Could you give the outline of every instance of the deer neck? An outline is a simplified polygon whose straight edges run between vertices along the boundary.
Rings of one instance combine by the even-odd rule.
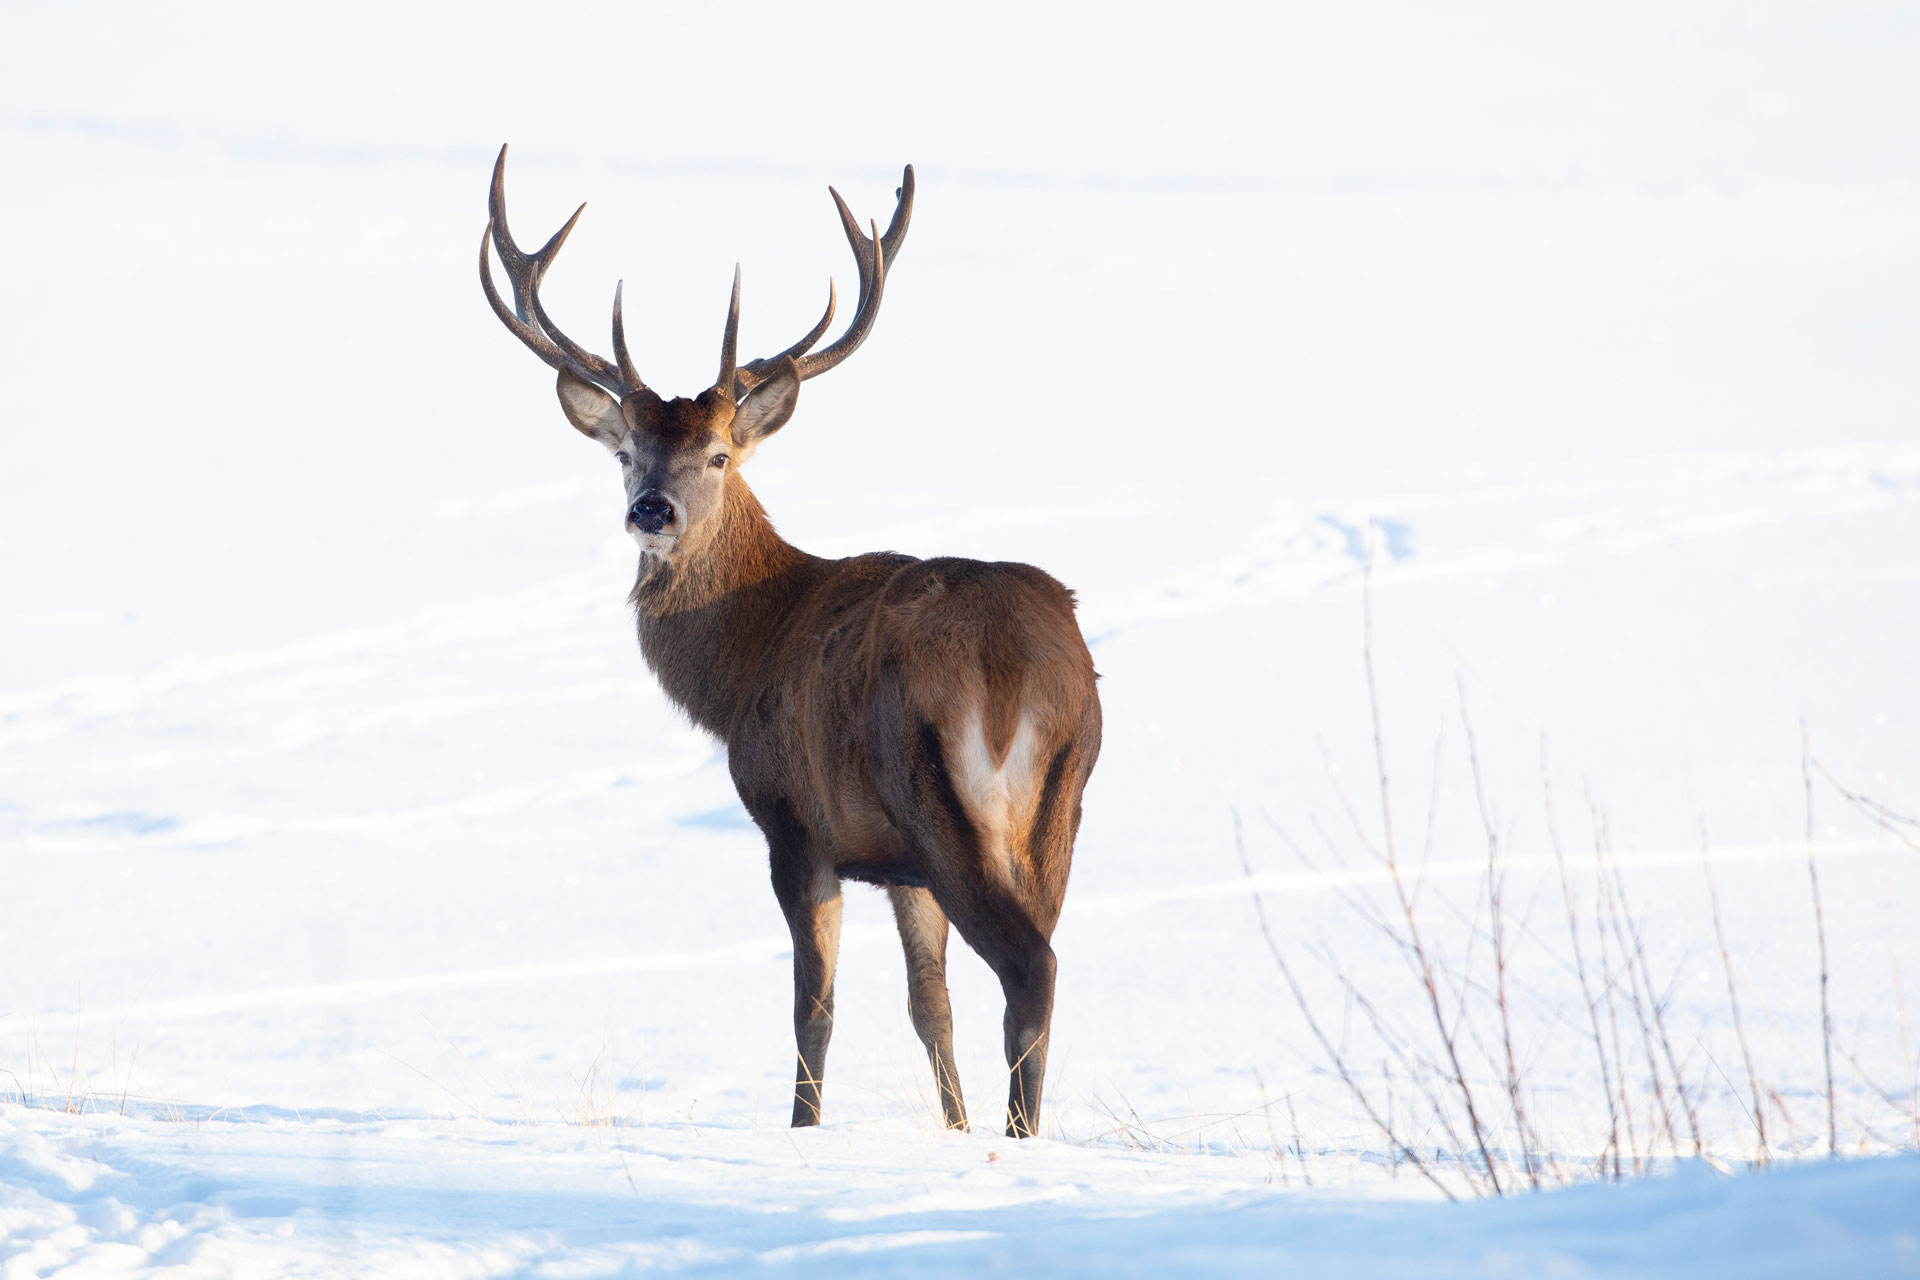
[[[714,531],[697,550],[673,559],[645,556],[631,596],[642,653],[667,694],[701,726],[723,739],[768,667],[765,661],[806,586],[806,567],[818,561],[782,539],[743,478],[730,472]]]

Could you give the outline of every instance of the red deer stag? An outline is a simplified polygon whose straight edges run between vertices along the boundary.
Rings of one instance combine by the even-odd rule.
[[[798,1062],[792,1125],[819,1124],[823,1073],[830,1034],[843,879],[885,887],[907,956],[910,1018],[929,1055],[948,1126],[965,1127],[944,969],[949,920],[991,967],[1005,991],[1005,1052],[1010,1070],[1008,1136],[1031,1136],[1038,1121],[1056,970],[1050,939],[1060,914],[1085,786],[1100,748],[1101,716],[1091,656],[1077,626],[1071,593],[1031,565],[878,553],[827,561],[784,542],[738,470],[793,415],[801,383],[845,361],[870,333],[911,217],[915,177],[907,167],[888,231],[864,234],[837,192],[832,194],[857,263],[861,293],[853,320],[837,342],[808,355],[834,317],[834,292],[819,323],[777,356],[736,364],[740,287],[737,266],[716,383],[693,398],[664,399],[641,380],[626,348],[619,287],[613,293],[611,362],[573,343],[546,314],[537,290],[580,212],[533,254],[516,247],[505,216],[503,147],[494,169],[479,268],[488,301],[508,330],[558,373],[558,398],[569,422],[615,455],[625,476],[626,526],[642,551],[632,599],[641,651],[666,693],[699,725],[724,741],[738,795],[769,843],[772,883],[793,937]],[[489,241],[512,283],[513,306],[506,306],[491,279]]]

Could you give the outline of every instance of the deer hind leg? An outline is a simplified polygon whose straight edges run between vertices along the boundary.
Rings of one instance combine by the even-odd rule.
[[[1000,980],[1006,1000],[1005,1047],[1010,1076],[1007,1136],[1028,1137],[1037,1132],[1057,965],[1048,937],[1064,884],[1031,883],[1026,887],[1051,901],[1051,910],[1026,902],[1012,883],[1013,863],[1005,838],[1006,824],[987,813],[977,819],[961,796],[978,791],[972,778],[955,779],[938,729],[923,721],[918,737],[917,791],[906,819],[936,900],[969,946],[979,953]],[[961,753],[962,768],[969,767],[970,756]]]
[[[824,1070],[833,1024],[833,987],[842,913],[842,899],[838,881],[829,864],[815,858],[805,831],[784,798],[776,803],[770,821],[761,822],[770,844],[773,886],[792,935],[794,966],[794,1018],[797,1058],[792,1127],[803,1127],[821,1124]]]
[[[953,1048],[952,1017],[945,967],[949,920],[927,889],[896,886],[888,889],[906,958],[910,1019],[927,1050],[947,1128],[965,1130],[967,1121]]]
[[[1056,958],[1048,940],[1030,919],[1023,904],[1011,895],[975,884],[951,886],[942,903],[961,935],[999,977],[1005,998],[1004,1045],[1009,1074],[1007,1137],[1031,1137],[1038,1129],[1055,984]]]
[[[1003,1022],[1006,1058],[1010,1074],[1007,1137],[1033,1137],[1039,1120],[1055,985],[1056,959],[1048,941],[1035,930],[1021,931],[997,962],[989,960],[1001,980],[1007,1003]]]

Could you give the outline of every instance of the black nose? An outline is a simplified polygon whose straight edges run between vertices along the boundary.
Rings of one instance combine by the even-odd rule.
[[[651,490],[635,501],[628,514],[629,521],[639,530],[646,533],[657,533],[674,520],[673,505],[656,490]]]

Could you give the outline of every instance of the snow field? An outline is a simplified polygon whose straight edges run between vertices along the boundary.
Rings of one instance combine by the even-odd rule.
[[[1920,380],[1916,31],[1905,10],[1608,6],[1543,15],[1409,6],[973,14],[568,11],[608,57],[501,58],[513,11],[24,5],[9,13],[9,46],[36,51],[0,78],[0,292],[0,1120],[0,1275],[618,1275],[660,1270],[923,1273],[1913,1275],[1920,1243],[1912,1153],[1915,854],[1816,776],[1811,848],[1822,876],[1842,1153],[1883,1157],[1830,1163],[1799,730],[1843,785],[1911,815],[1920,702]],[[1077,588],[1108,720],[1063,924],[1044,1139],[1001,1141],[1000,993],[982,964],[955,944],[956,1051],[978,1134],[941,1133],[884,902],[850,889],[822,1130],[790,1133],[790,962],[761,847],[713,746],[676,717],[640,663],[622,602],[634,571],[611,466],[555,414],[548,377],[488,316],[472,277],[488,164],[509,139],[515,227],[530,240],[592,201],[545,294],[576,337],[600,334],[617,277],[648,379],[679,392],[710,376],[731,263],[745,264],[745,347],[782,347],[816,315],[824,276],[849,274],[824,184],[876,216],[912,160],[921,199],[880,326],[747,473],[785,535],[819,555],[879,549],[1033,561]],[[1623,1003],[1626,1087],[1649,1180],[1447,1206],[1358,1108],[1299,1017],[1253,904],[1356,1077],[1457,1193],[1472,1161],[1354,999],[1411,1038],[1427,1014],[1400,947],[1352,906],[1386,905],[1361,617],[1368,555],[1373,658],[1398,845],[1436,961],[1472,1009],[1466,1071],[1479,1097],[1501,1098],[1504,1063],[1487,1004],[1486,839],[1464,750],[1463,693],[1501,860],[1515,1039],[1537,1144],[1495,1118],[1491,1146],[1580,1180],[1611,1140],[1544,816],[1542,755],[1586,928],[1599,810],[1714,1166],[1752,1159],[1749,1089],[1706,904],[1701,824],[1778,1169],[1724,1178],[1655,1128],[1646,1066]],[[725,49],[732,93],[687,49]]]

